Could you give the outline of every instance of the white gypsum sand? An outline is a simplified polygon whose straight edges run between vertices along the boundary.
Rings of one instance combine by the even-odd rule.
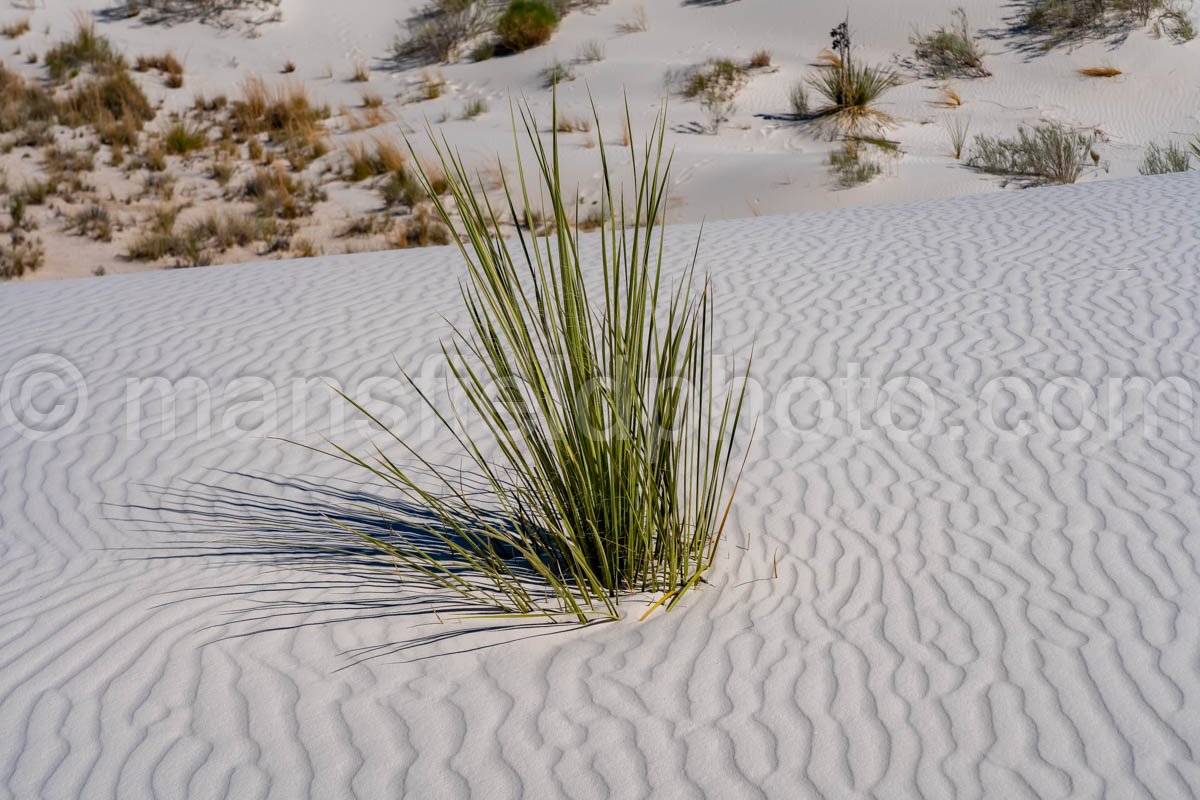
[[[335,463],[269,435],[314,442],[338,428],[321,376],[353,389],[366,378],[431,364],[447,317],[460,322],[459,256],[449,248],[0,287],[0,365],[6,403],[0,426],[0,797],[256,797],[511,796],[1048,797],[1190,798],[1200,792],[1200,569],[1199,438],[1194,427],[1146,431],[1140,405],[1124,406],[1126,426],[1078,434],[1070,391],[1140,378],[1160,388],[1163,416],[1184,406],[1169,379],[1196,375],[1200,175],[1194,174],[707,224],[699,262],[716,280],[721,350],[739,353],[757,339],[756,379],[767,404],[713,579],[670,612],[590,627],[505,627],[480,633],[352,560],[331,574],[294,569],[305,551],[232,536],[313,528],[374,491]],[[868,389],[857,431],[839,380],[881,381],[918,378],[928,394],[893,383],[888,431]],[[1032,390],[1069,389],[1043,421],[1011,380]],[[667,233],[673,270],[687,259],[697,228],[680,225]],[[806,436],[823,384],[832,391],[823,435]],[[1026,411],[1036,425],[1011,441],[997,433]],[[310,405],[296,405],[292,382],[311,377]],[[976,406],[1001,377],[1007,382],[984,414]],[[909,435],[925,402],[937,403],[924,429]],[[169,389],[175,408],[153,399]]]
[[[184,87],[170,90],[156,71],[134,74],[161,111],[146,131],[162,131],[170,113],[190,109],[194,96],[238,98],[240,83],[252,76],[305,87],[316,102],[330,105],[331,151],[303,169],[300,176],[328,192],[308,216],[280,222],[299,226],[296,234],[267,234],[249,243],[203,253],[200,263],[380,249],[397,244],[396,232],[378,229],[399,210],[384,208],[378,186],[344,180],[346,150],[352,143],[394,138],[429,121],[472,161],[491,171],[499,152],[511,171],[509,97],[524,95],[545,120],[550,94],[540,73],[556,61],[571,65],[577,78],[558,87],[565,114],[586,117],[590,91],[610,139],[619,139],[625,97],[634,113],[634,130],[644,130],[666,92],[672,95],[668,113],[676,155],[673,220],[694,222],[792,211],[868,205],[1000,190],[1001,180],[972,171],[955,159],[945,121],[970,118],[969,135],[1013,136],[1018,125],[1049,121],[1101,133],[1098,168],[1086,169],[1082,181],[1133,176],[1149,142],[1185,142],[1200,132],[1199,40],[1177,45],[1146,23],[1127,32],[1042,50],[1037,37],[1014,29],[1022,6],[995,0],[968,0],[962,4],[984,50],[990,77],[937,79],[913,69],[911,34],[951,24],[954,1],[924,0],[896,3],[877,0],[849,8],[857,58],[863,63],[897,64],[904,83],[883,95],[878,106],[897,121],[886,135],[899,144],[900,155],[879,155],[880,176],[854,188],[840,188],[825,162],[840,147],[814,125],[791,118],[791,87],[821,69],[815,63],[847,8],[785,0],[739,0],[725,4],[620,0],[570,12],[549,43],[520,54],[473,63],[465,54],[450,65],[397,65],[390,60],[392,42],[421,2],[282,0],[278,15],[250,7],[231,28],[198,21],[150,23],[150,11],[129,19],[109,13],[121,0],[77,0],[3,10],[0,22],[30,21],[30,31],[4,44],[3,64],[32,78],[45,75],[44,65],[25,62],[71,34],[81,11],[130,59],[173,52],[184,64]],[[124,257],[138,232],[151,225],[158,205],[182,204],[181,228],[213,211],[246,210],[209,177],[215,156],[167,157],[168,173],[178,177],[171,200],[145,189],[146,170],[109,166],[108,148],[99,147],[96,169],[85,180],[95,188],[29,211],[39,222],[47,263],[24,279],[88,275],[99,267],[111,274],[188,263],[189,255],[138,261]],[[722,56],[744,64],[758,50],[770,51],[771,66],[750,71],[729,119],[711,136],[706,109],[665,86],[667,75]],[[564,169],[580,186],[586,201],[597,200],[593,130],[565,134]],[[86,209],[90,195],[111,206],[114,238],[106,243],[64,231],[69,215]],[[40,148],[18,148],[0,159],[13,187],[38,177]],[[379,97],[381,124],[350,132],[351,118],[365,118],[364,91]],[[242,153],[230,186],[236,189],[253,174],[253,159]],[[647,29],[633,34],[620,29],[644,5]],[[444,81],[439,98],[422,100],[425,75]],[[1106,67],[1121,71],[1113,78],[1084,77],[1078,70]],[[594,42],[604,56],[599,62],[575,63]],[[962,98],[961,108],[946,107],[944,83]],[[489,110],[467,119],[465,111],[472,102],[485,101]],[[347,233],[354,219],[380,217],[362,231]],[[56,134],[64,145],[86,146],[65,128]],[[371,68],[369,83],[351,79],[363,64]]]

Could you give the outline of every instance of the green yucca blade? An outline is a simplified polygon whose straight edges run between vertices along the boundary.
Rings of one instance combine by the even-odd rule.
[[[682,276],[668,282],[663,268],[667,247],[662,229],[672,157],[665,150],[665,116],[660,112],[641,146],[629,142],[630,183],[619,186],[602,135],[599,139],[603,210],[596,253],[582,247],[578,231],[579,199],[563,185],[556,124],[545,143],[533,111],[525,103],[512,111],[518,177],[501,179],[501,202],[495,204],[446,140],[428,133],[448,186],[448,198],[438,197],[424,168],[416,175],[467,264],[461,289],[467,321],[452,327],[453,341],[442,347],[450,382],[465,396],[465,407],[443,410],[407,374],[408,383],[459,447],[482,492],[464,490],[459,482],[390,430],[404,457],[396,460],[380,449],[362,457],[334,444],[333,453],[412,502],[432,521],[417,526],[423,537],[386,536],[339,526],[394,565],[399,574],[474,604],[485,616],[616,617],[621,594],[632,591],[662,592],[657,605],[672,608],[710,569],[732,506],[731,458],[743,411],[746,390],[714,386],[713,300],[707,280],[694,290],[699,241]],[[498,207],[520,221],[536,199],[554,231],[543,237],[518,225],[514,237],[506,238]],[[482,424],[485,435],[475,434],[464,424],[463,413]],[[355,408],[386,430],[383,422],[347,396]]]

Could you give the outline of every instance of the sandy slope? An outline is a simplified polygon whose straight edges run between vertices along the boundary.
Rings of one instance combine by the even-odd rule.
[[[1083,181],[1135,175],[1148,142],[1185,141],[1200,132],[1200,40],[1178,46],[1141,28],[1123,36],[1043,52],[1030,49],[1031,38],[1011,31],[1021,5],[1007,0],[964,0],[971,24],[985,40],[992,77],[950,80],[965,104],[953,112],[939,105],[941,81],[921,76],[911,63],[910,34],[949,22],[950,0],[863,1],[844,5],[775,0],[744,0],[723,4],[620,0],[568,16],[550,43],[517,56],[440,67],[399,69],[389,58],[391,42],[418,2],[283,0],[280,21],[257,26],[257,39],[197,22],[168,26],[100,17],[99,29],[132,56],[172,50],[186,62],[187,80],[184,90],[166,91],[155,76],[146,77],[147,90],[170,111],[188,107],[195,93],[236,95],[236,87],[248,74],[275,78],[288,59],[298,66],[290,80],[304,81],[317,99],[337,109],[359,105],[363,85],[348,80],[356,61],[372,65],[370,90],[383,96],[396,122],[358,135],[359,139],[419,130],[428,119],[472,160],[490,166],[499,154],[511,164],[508,97],[524,95],[545,116],[551,94],[540,84],[539,71],[556,60],[571,62],[586,42],[600,42],[606,60],[576,67],[578,79],[561,87],[562,104],[569,114],[586,113],[588,90],[595,98],[610,141],[619,138],[622,101],[627,95],[639,130],[643,130],[666,93],[666,75],[720,56],[744,62],[756,49],[770,50],[774,68],[755,75],[737,98],[737,111],[718,135],[694,132],[707,121],[698,103],[673,96],[668,118],[675,131],[677,222],[895,202],[998,190],[999,180],[970,171],[953,158],[942,120],[949,115],[971,118],[971,133],[1012,136],[1018,125],[1050,120],[1101,131],[1105,140],[1097,148],[1106,168],[1086,171]],[[843,191],[834,186],[824,162],[833,145],[818,129],[789,119],[789,89],[814,71],[813,61],[829,43],[828,31],[849,10],[861,59],[899,65],[905,83],[887,94],[880,106],[898,122],[888,135],[900,143],[903,156],[887,162],[883,178]],[[0,14],[0,22],[29,16],[34,29],[8,48],[40,52],[73,30],[77,10],[95,16],[117,4],[115,0],[71,0]],[[121,246],[99,247],[71,235],[51,244],[45,277],[90,273],[97,263],[112,273],[147,268],[120,259]],[[348,217],[379,210],[378,194],[359,187],[334,185],[319,222],[336,229]],[[565,170],[592,200],[598,188],[593,133],[565,136]],[[427,70],[447,79],[447,93],[434,101],[412,102],[415,86]],[[622,35],[617,27],[644,4],[650,29]],[[1077,70],[1112,65],[1125,73],[1116,79],[1083,78]],[[476,119],[461,119],[465,103],[482,97],[492,108]],[[41,68],[24,65],[22,56],[4,54],[4,63],[33,75]],[[314,234],[333,253],[348,245],[325,232]],[[340,135],[327,165],[336,165],[348,138]]]
[[[371,489],[342,481],[330,462],[265,436],[269,431],[314,442],[333,425],[315,406],[307,422],[285,409],[269,428],[239,378],[259,377],[284,391],[294,377],[328,376],[348,384],[431,356],[443,313],[457,319],[456,256],[443,250],[0,287],[0,366],[9,402],[21,388],[15,375],[78,368],[88,398],[33,380],[22,421],[80,409],[76,429],[52,441],[20,436],[8,404],[0,431],[0,798],[129,797],[642,796],[1190,798],[1200,792],[1200,473],[1196,430],[1148,436],[1133,415],[1129,430],[1076,437],[1066,408],[1029,435],[1006,441],[974,409],[991,379],[1017,375],[1039,388],[1064,375],[1099,387],[1109,378],[1195,376],[1200,330],[1196,217],[1200,176],[1193,175],[710,224],[701,257],[719,283],[723,345],[736,353],[757,333],[760,388],[776,400],[795,377],[922,378],[939,404],[926,433],[885,435],[877,420],[857,435],[840,423],[806,439],[765,414],[715,581],[672,614],[551,634],[540,628],[472,634],[350,562],[334,575],[271,570],[272,559],[231,538],[237,531],[313,528]],[[129,427],[126,381],[155,376],[204,379],[214,391],[212,436],[195,435],[196,406],[181,398],[176,438]],[[900,391],[894,410],[903,428],[913,427],[913,395]],[[791,418],[801,424],[815,396],[796,395]],[[686,251],[693,228],[671,231],[673,252]]]

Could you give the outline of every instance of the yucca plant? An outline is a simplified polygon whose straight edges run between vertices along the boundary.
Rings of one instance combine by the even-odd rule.
[[[514,140],[522,127],[535,163],[528,179],[517,143],[518,182],[503,184],[503,208],[497,208],[446,141],[428,133],[449,186],[448,201],[439,196],[424,168],[416,173],[442,222],[452,231],[468,270],[461,289],[468,320],[442,348],[452,385],[466,395],[465,419],[408,382],[462,450],[471,478],[421,457],[413,445],[392,433],[400,458],[380,448],[364,456],[336,446],[336,453],[420,508],[419,535],[384,536],[346,528],[421,587],[450,593],[485,615],[541,616],[579,621],[618,616],[618,602],[628,592],[658,595],[651,607],[671,606],[704,579],[714,560],[737,485],[730,485],[731,459],[743,412],[744,388],[717,387],[713,370],[714,305],[710,284],[694,277],[696,251],[684,276],[671,284],[664,272],[664,217],[671,157],[664,153],[665,116],[659,114],[643,147],[630,145],[632,185],[618,188],[602,137],[598,135],[604,202],[598,249],[580,247],[580,207],[562,183],[555,103],[548,147],[528,105],[513,115]],[[505,239],[502,219],[532,205],[531,195],[540,197],[554,233],[542,239],[518,227],[514,240]],[[345,398],[379,425],[383,424],[352,398]]]
[[[832,46],[838,57],[830,60],[829,66],[817,74],[808,78],[808,82],[826,101],[825,105],[817,109],[817,114],[832,121],[838,133],[858,135],[873,129],[877,130],[887,127],[892,121],[889,115],[873,107],[873,103],[886,91],[899,83],[899,75],[889,67],[857,64],[852,57],[853,49],[848,18],[831,31]]]

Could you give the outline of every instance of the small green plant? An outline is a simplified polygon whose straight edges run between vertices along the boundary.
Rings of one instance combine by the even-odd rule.
[[[163,137],[164,145],[167,152],[174,155],[186,155],[204,148],[209,142],[208,136],[202,127],[181,121],[171,126],[165,133]]]
[[[848,21],[844,21],[832,31],[833,49],[836,55],[823,70],[809,78],[809,83],[826,101],[825,105],[817,109],[817,114],[831,121],[838,132],[849,135],[859,135],[868,130],[885,128],[893,122],[890,116],[874,107],[874,103],[888,90],[900,82],[896,72],[889,67],[858,64],[853,58],[852,45]]]
[[[1139,169],[1141,175],[1155,175],[1189,171],[1193,152],[1174,142],[1170,142],[1165,145],[1152,143],[1148,146]],[[1193,144],[1193,149],[1197,146]]]
[[[953,20],[949,26],[940,27],[928,34],[916,34],[909,40],[915,49],[916,56],[935,77],[943,78],[951,76],[984,77],[991,74],[983,65],[983,50],[971,32],[965,10],[960,7],[952,12]]]
[[[97,241],[108,242],[112,240],[113,230],[113,225],[110,213],[106,208],[96,203],[92,203],[71,216],[67,222],[66,229]]]
[[[789,100],[793,116],[799,118],[803,118],[808,116],[810,112],[810,102],[806,86],[803,82],[799,82],[793,85],[789,93]]]
[[[1031,184],[1053,183],[1058,184],[1074,184],[1081,175],[1089,159],[1099,162],[1094,150],[1096,134],[1078,132],[1058,123],[1042,123],[1030,128],[1020,125],[1016,138],[1006,138],[977,135],[966,163],[976,169],[993,174],[1013,177]]]
[[[581,46],[578,52],[577,59],[580,63],[597,63],[605,60],[605,49],[603,43],[598,40],[593,39],[586,42]]]
[[[515,53],[524,51],[548,41],[556,28],[559,20],[558,14],[548,5],[537,0],[512,0],[497,22],[496,31],[500,45],[506,52]]]
[[[943,126],[947,133],[952,149],[955,160],[961,160],[967,142],[971,121],[969,117],[963,117],[956,114],[952,114],[943,118]]]
[[[690,271],[672,286],[665,273],[661,222],[669,180],[669,158],[664,158],[664,118],[660,115],[644,147],[630,147],[634,165],[628,205],[619,201],[601,136],[600,160],[609,211],[598,235],[605,245],[598,253],[583,250],[572,224],[580,212],[560,174],[557,136],[546,146],[528,107],[520,115],[537,166],[538,184],[504,185],[507,208],[522,207],[521,198],[545,197],[554,234],[540,241],[521,228],[512,244],[489,200],[456,154],[429,133],[449,183],[452,205],[437,197],[424,170],[417,174],[468,267],[462,290],[469,321],[443,349],[453,383],[468,397],[468,409],[451,411],[409,381],[461,450],[471,478],[426,459],[394,432],[398,453],[360,455],[340,447],[331,454],[359,467],[420,510],[391,528],[418,531],[384,536],[347,525],[345,531],[388,562],[406,584],[448,593],[482,613],[585,621],[618,616],[621,597],[648,591],[660,595],[650,609],[672,606],[703,581],[714,562],[734,495],[729,485],[733,449],[742,418],[744,389],[718,387],[713,371],[714,303],[707,280],[698,288]],[[373,422],[384,424],[353,399],[345,397]]]
[[[539,76],[539,80],[544,88],[553,88],[558,84],[574,80],[576,76],[574,71],[570,65],[562,62],[554,62],[540,71]]]
[[[464,104],[462,115],[464,119],[473,119],[488,111],[489,106],[485,98],[473,98]]]
[[[735,97],[746,82],[746,69],[727,58],[719,58],[710,60],[685,74],[682,81],[681,91],[685,97],[697,99],[709,117],[710,128],[713,133],[718,133],[720,124],[728,119],[735,109]]]
[[[94,25],[80,17],[73,38],[58,43],[45,54],[44,62],[53,81],[75,76],[85,65],[101,71],[124,66],[125,62],[107,38],[96,33]]]
[[[879,164],[866,153],[867,144],[855,139],[846,139],[841,146],[830,153],[827,158],[830,173],[839,188],[848,189],[866,183],[881,174],[882,170]]]

